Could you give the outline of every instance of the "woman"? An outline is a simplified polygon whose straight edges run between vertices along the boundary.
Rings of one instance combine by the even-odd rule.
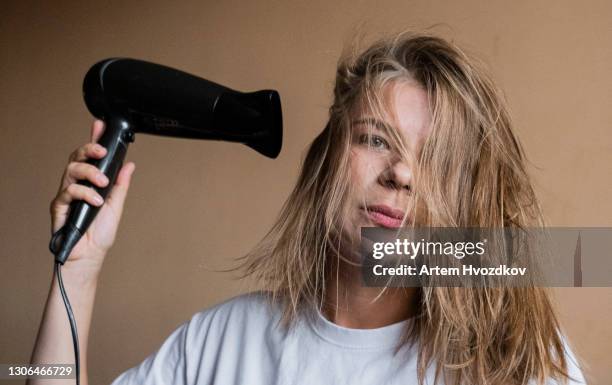
[[[299,179],[270,233],[241,261],[245,276],[255,276],[265,290],[236,297],[199,313],[176,330],[159,349],[138,366],[122,374],[113,384],[538,384],[584,383],[583,376],[561,333],[546,292],[541,288],[455,288],[437,287],[380,289],[362,286],[358,247],[361,227],[435,226],[440,227],[522,227],[543,225],[541,213],[525,169],[524,156],[516,138],[502,96],[484,71],[453,44],[433,36],[405,33],[379,41],[361,53],[343,55],[338,68],[329,122],[309,148]],[[78,244],[63,269],[79,328],[83,364],[97,278],[105,255],[112,245],[134,167],[130,162],[122,168],[113,191],[86,235]],[[82,161],[104,156],[105,150],[94,144],[103,129],[101,122],[94,122],[91,142],[73,152],[57,196],[51,204],[53,232],[63,225],[70,202],[78,198],[99,205],[95,192],[74,183],[82,178],[103,187],[107,182],[98,170]],[[33,355],[33,362],[70,362],[72,352],[63,307],[54,282]],[[88,377],[85,365],[81,377]]]

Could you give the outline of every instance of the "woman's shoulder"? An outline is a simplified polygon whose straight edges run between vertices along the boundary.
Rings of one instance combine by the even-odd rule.
[[[559,329],[559,334],[563,347],[565,359],[567,367],[567,374],[569,377],[565,383],[563,379],[547,379],[546,385],[587,385],[583,371],[583,363],[574,352],[574,350],[570,343],[566,334]],[[527,384],[532,385],[536,384],[535,380],[532,380]]]
[[[269,312],[275,310],[271,300],[270,294],[264,291],[253,291],[237,295],[202,310],[194,315],[194,317],[199,318],[215,315],[225,317],[242,316],[246,313],[251,314],[254,312]]]
[[[182,377],[174,375],[181,370],[185,372],[185,379],[195,375],[202,378],[203,383],[209,383],[207,379],[216,374],[218,362],[223,362],[225,366],[234,367],[246,350],[257,351],[273,338],[278,338],[277,328],[273,327],[278,317],[265,292],[252,292],[233,297],[196,313],[173,332],[156,352],[152,354],[141,364],[127,371],[115,380],[113,385],[143,383],[167,384],[172,383],[195,383],[195,380],[179,382]]]
[[[578,357],[575,353],[571,343],[565,333],[561,333],[562,342],[564,347],[565,355],[567,366],[567,373],[570,378],[568,382],[571,385],[579,385],[586,384],[585,377],[583,371],[583,363]],[[554,385],[557,383],[553,382],[552,384]]]
[[[236,329],[254,329],[277,322],[279,318],[279,310],[277,305],[273,304],[268,293],[263,291],[254,291],[235,296],[205,309],[194,314],[188,322],[188,328],[193,331],[201,333],[204,332],[209,333],[219,329],[226,331],[229,329],[236,331]]]

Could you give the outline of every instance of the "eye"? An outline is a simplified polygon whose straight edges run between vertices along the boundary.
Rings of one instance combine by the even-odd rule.
[[[368,146],[378,150],[386,150],[390,149],[390,146],[386,139],[378,135],[372,134],[364,134],[359,137],[359,143],[368,145]]]

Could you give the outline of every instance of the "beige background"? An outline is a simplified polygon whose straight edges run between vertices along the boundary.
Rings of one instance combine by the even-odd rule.
[[[0,363],[22,363],[28,361],[51,278],[52,258],[46,247],[50,238],[48,206],[55,192],[69,153],[88,138],[91,119],[81,99],[82,77],[91,64],[103,58],[117,56],[140,58],[176,67],[240,90],[278,89],[282,97],[285,129],[284,149],[276,162],[265,158],[242,145],[138,136],[127,157],[137,165],[120,232],[101,279],[94,316],[90,352],[91,383],[105,384],[155,350],[171,331],[197,311],[250,288],[232,275],[210,271],[231,266],[232,259],[245,253],[267,231],[295,181],[303,150],[325,123],[336,62],[344,42],[359,28],[373,38],[384,32],[442,24],[433,29],[485,59],[509,99],[518,132],[531,162],[530,168],[550,224],[562,226],[612,226],[611,131],[612,111],[612,4],[607,1],[299,1],[260,1],[169,2],[165,1],[99,2],[68,1],[42,2],[4,1],[0,18],[0,153],[2,184],[0,191]],[[576,350],[589,366],[587,372],[592,384],[612,384],[612,289],[606,288],[556,290],[561,320]]]

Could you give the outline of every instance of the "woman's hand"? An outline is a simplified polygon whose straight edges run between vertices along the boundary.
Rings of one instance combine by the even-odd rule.
[[[135,164],[131,162],[124,164],[118,174],[114,185],[103,203],[102,197],[92,188],[78,184],[77,180],[86,180],[98,187],[105,187],[109,182],[107,177],[96,167],[85,162],[88,158],[99,159],[103,158],[107,152],[105,148],[96,143],[104,131],[104,121],[96,120],[92,123],[91,142],[83,145],[78,148],[70,155],[68,164],[65,169],[58,192],[50,205],[52,234],[61,228],[66,221],[69,213],[70,203],[74,200],[84,200],[93,206],[102,206],[86,232],[72,250],[65,265],[82,267],[89,270],[100,271],[105,255],[114,242],[116,233],[121,216],[125,199],[127,194]]]

